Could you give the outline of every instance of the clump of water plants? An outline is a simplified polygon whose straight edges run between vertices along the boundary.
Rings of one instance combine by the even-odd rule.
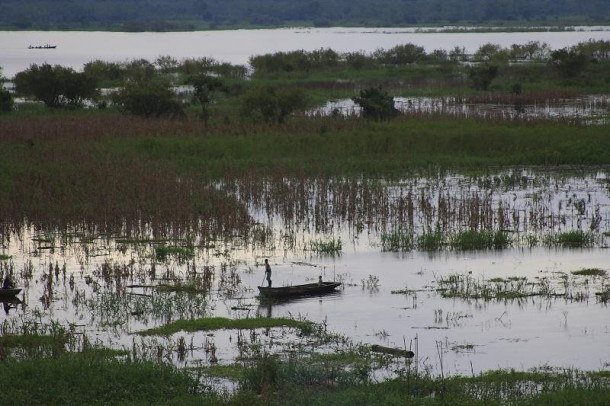
[[[548,235],[542,240],[546,246],[555,246],[567,248],[583,248],[592,246],[595,240],[593,233],[578,230],[574,230]]]
[[[309,245],[309,249],[314,252],[323,254],[336,255],[341,253],[343,244],[340,238],[339,239],[321,240],[310,241]]]
[[[585,276],[597,276],[602,277],[607,275],[606,271],[602,269],[598,268],[585,268],[578,270],[570,272],[574,275]]]

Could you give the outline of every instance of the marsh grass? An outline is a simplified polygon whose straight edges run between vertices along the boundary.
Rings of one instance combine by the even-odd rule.
[[[283,404],[288,397],[295,405],[327,404],[402,405],[406,404],[427,405],[492,405],[515,404],[533,405],[544,404],[603,404],[610,393],[607,377],[603,374],[566,370],[537,369],[523,372],[511,370],[497,370],[471,376],[436,377],[404,365],[400,369],[400,377],[377,382],[371,379],[371,359],[361,355],[370,365],[362,367],[355,363],[348,368],[326,363],[321,367],[309,358],[298,359],[294,357],[284,360],[264,353],[256,361],[254,365],[248,368],[240,381],[241,387],[257,394],[268,404]],[[456,350],[472,350],[469,345]]]
[[[411,234],[396,232],[395,233],[385,234],[381,234],[381,243],[382,251],[396,252],[405,251],[409,251],[414,248],[413,237]]]
[[[443,233],[439,232],[435,232],[433,233],[425,233],[417,238],[417,247],[424,251],[436,251],[441,249],[446,243],[446,237]]]
[[[471,250],[494,249],[504,249],[509,247],[511,243],[511,239],[507,233],[499,231],[495,232],[487,231],[465,231],[455,235],[450,238],[450,244],[452,248],[459,250]]]
[[[155,258],[160,261],[166,261],[169,257],[173,257],[177,259],[179,263],[183,263],[188,260],[195,256],[195,251],[194,247],[190,246],[183,247],[181,246],[158,246],[154,248],[155,252]]]
[[[592,233],[578,230],[574,230],[553,234],[545,235],[543,239],[544,245],[552,247],[553,246],[557,246],[567,248],[583,248],[592,246],[596,240]]]
[[[148,362],[120,362],[92,356],[86,356],[81,354],[49,358],[14,361],[5,361],[0,369],[0,376],[3,382],[11,382],[11,390],[0,393],[0,403],[17,405],[36,404],[145,404],[173,402],[180,403],[185,402],[211,405],[221,401],[222,397],[212,392],[202,396],[195,396],[200,393],[196,381],[187,373],[165,364]]]
[[[508,279],[496,278],[488,280],[475,278],[470,275],[451,274],[451,275],[437,279],[438,290],[443,298],[449,298],[477,299],[490,300],[507,300],[543,295],[542,289],[537,289],[536,284],[529,283],[526,278],[512,278]]]
[[[340,239],[335,240],[334,238],[329,240],[317,240],[309,242],[309,249],[315,253],[332,255],[336,255],[341,253],[343,244]]]
[[[607,275],[606,271],[598,268],[585,268],[578,270],[570,272],[574,275],[587,276],[596,276],[603,277]]]
[[[139,335],[170,335],[180,331],[205,331],[223,329],[250,329],[280,327],[293,327],[298,329],[304,333],[310,332],[313,328],[311,322],[285,318],[262,318],[230,319],[218,317],[193,320],[179,320],[161,327],[146,330],[138,332]]]

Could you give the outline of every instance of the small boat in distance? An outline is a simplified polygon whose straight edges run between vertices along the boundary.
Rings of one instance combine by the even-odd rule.
[[[296,297],[297,296],[313,295],[329,293],[335,290],[342,283],[338,282],[320,282],[314,283],[281,287],[267,287],[259,286],[258,288],[261,295],[269,297],[278,298]]]
[[[58,47],[56,45],[52,45],[46,44],[45,45],[41,45],[37,46],[30,45],[29,44],[28,49],[54,49]]]
[[[23,290],[20,288],[0,288],[0,298],[9,298],[13,297]]]

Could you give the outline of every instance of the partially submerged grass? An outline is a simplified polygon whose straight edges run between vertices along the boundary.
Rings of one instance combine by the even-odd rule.
[[[505,249],[511,245],[511,240],[507,233],[500,231],[493,232],[491,231],[465,231],[452,236],[450,243],[453,248],[459,250],[471,250],[494,249]]]
[[[583,248],[592,246],[595,240],[594,235],[589,232],[575,230],[573,231],[569,231],[548,235],[543,240],[544,244],[548,246],[555,246],[567,248]]]
[[[183,247],[181,246],[166,246],[164,245],[155,247],[155,255],[156,259],[160,261],[164,261],[168,259],[168,257],[175,257],[179,262],[183,262],[194,257],[195,253],[194,251],[194,247],[190,246]]]
[[[517,299],[526,297],[542,295],[542,290],[537,288],[536,284],[529,283],[526,278],[505,279],[497,278],[488,280],[482,279],[477,279],[469,275],[451,274],[446,277],[442,277],[437,280],[438,289],[442,297],[449,298],[479,299],[488,300],[494,300]]]
[[[391,252],[408,251],[412,250],[414,246],[413,240],[413,236],[411,234],[395,232],[395,233],[386,234],[382,234],[381,238],[381,242],[382,250]]]
[[[341,239],[331,239],[329,240],[320,240],[310,241],[309,245],[309,249],[314,252],[323,254],[336,255],[341,253],[343,244]]]
[[[180,331],[186,331],[190,332],[197,331],[205,331],[223,329],[250,329],[280,327],[293,327],[298,329],[304,334],[312,331],[313,323],[308,321],[302,321],[286,318],[261,318],[263,317],[240,319],[230,319],[218,317],[206,318],[194,320],[179,320],[161,327],[146,330],[138,332],[139,335],[170,335]]]
[[[606,271],[603,270],[598,268],[584,268],[579,270],[570,272],[574,275],[587,276],[606,276]]]

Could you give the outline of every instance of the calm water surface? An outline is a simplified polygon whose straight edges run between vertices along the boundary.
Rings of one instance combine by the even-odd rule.
[[[31,63],[46,63],[70,66],[78,70],[86,63],[98,59],[106,61],[123,61],[136,58],[142,58],[152,61],[159,56],[168,55],[178,59],[208,57],[234,64],[246,64],[251,56],[280,51],[303,50],[309,51],[321,48],[331,48],[339,52],[356,51],[370,52],[380,48],[387,49],[399,44],[410,43],[422,46],[429,52],[435,49],[451,49],[456,46],[465,47],[468,52],[473,52],[483,44],[491,42],[505,47],[530,41],[547,42],[554,50],[589,40],[610,40],[610,30],[606,27],[597,27],[598,30],[580,30],[564,32],[458,33],[418,33],[413,30],[392,28],[369,29],[361,28],[323,28],[244,30],[156,33],[80,32],[14,32],[8,31],[0,32],[0,63],[6,76],[11,77],[16,73],[28,68]],[[57,49],[28,49],[29,45],[37,46],[46,44],[56,45]]]
[[[510,217],[522,216],[520,224],[507,224],[516,234],[593,229],[598,237],[593,248],[577,249],[520,246],[498,251],[382,252],[379,232],[366,228],[357,233],[338,221],[330,234],[344,242],[341,256],[319,256],[303,249],[308,240],[331,237],[306,230],[297,231],[294,238],[302,243],[301,248],[288,248],[280,232],[287,227],[271,213],[251,211],[258,221],[272,224],[276,234],[266,247],[238,246],[227,242],[196,248],[196,257],[187,264],[174,260],[155,261],[154,243],[128,244],[113,236],[52,235],[27,228],[3,238],[2,253],[12,258],[0,262],[0,268],[13,267],[18,285],[24,288],[19,296],[23,303],[1,315],[3,333],[20,332],[23,326],[59,324],[87,334],[89,341],[156,357],[158,345],[166,348],[168,358],[180,365],[209,364],[208,344],[214,343],[220,363],[230,363],[240,354],[239,342],[259,342],[269,351],[282,351],[281,344],[299,340],[292,332],[282,329],[252,332],[231,330],[191,333],[179,332],[168,338],[142,338],[133,333],[175,320],[212,316],[237,318],[263,316],[304,318],[326,324],[328,331],[336,332],[358,343],[418,347],[418,364],[434,373],[440,373],[441,361],[445,374],[466,374],[498,368],[524,369],[544,365],[598,370],[610,367],[610,308],[595,295],[610,285],[608,277],[577,277],[570,272],[586,268],[609,270],[608,234],[610,230],[610,200],[606,171],[579,176],[555,172],[539,173],[525,171],[514,186],[489,187],[488,183],[458,175],[435,179],[414,179],[387,186],[398,196],[400,187],[430,194],[433,207],[441,192],[462,199],[478,193],[490,196],[496,211],[501,201]],[[479,281],[495,278],[525,277],[532,282],[548,279],[558,294],[564,291],[560,275],[566,275],[572,290],[585,293],[582,300],[535,296],[517,300],[443,299],[436,290],[439,279],[456,273]],[[262,305],[256,296],[264,275],[263,258],[270,258],[275,287],[316,281],[320,274],[326,280],[341,280],[345,284],[337,294]],[[214,271],[212,294],[193,297],[146,288],[125,288],[128,284],[156,285],[168,276],[183,281],[189,273],[204,274],[207,266]],[[175,346],[182,336],[191,349],[185,361],[177,359]],[[49,272],[49,267],[66,263],[66,272]],[[395,295],[391,291],[407,288],[415,292]],[[524,221],[540,212],[544,219]],[[414,227],[419,230],[427,226],[416,219]],[[117,278],[116,269],[125,274]],[[444,357],[437,356],[440,346]]]

